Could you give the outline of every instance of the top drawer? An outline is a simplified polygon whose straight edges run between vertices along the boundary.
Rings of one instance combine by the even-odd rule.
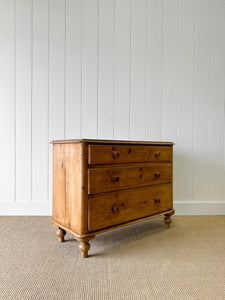
[[[137,145],[139,146],[133,145],[89,145],[88,154],[88,163],[92,165],[103,164],[111,164],[128,163],[151,162],[172,162],[172,146],[155,146]]]

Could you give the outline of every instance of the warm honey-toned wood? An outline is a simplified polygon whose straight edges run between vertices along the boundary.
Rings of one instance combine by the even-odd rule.
[[[126,222],[125,224],[121,224],[95,231],[91,233],[91,232],[86,233],[88,234],[79,234],[71,229],[65,228],[67,232],[69,232],[74,236],[76,240],[81,241],[81,239],[83,239],[92,236],[91,239],[95,238],[96,235],[104,233],[111,230],[118,229],[125,226],[126,225],[131,225],[145,221],[147,221],[151,219],[165,215],[165,213],[170,213],[174,214],[175,211],[173,209],[165,212],[162,212],[149,216]],[[60,225],[56,222],[53,219],[51,222],[54,227],[58,228]],[[93,235],[94,233],[94,237]]]
[[[97,234],[162,215],[165,215],[165,223],[168,227],[171,221],[170,217],[174,213],[172,197],[173,175],[173,158],[172,153],[173,143],[155,142],[138,142],[91,140],[70,140],[66,141],[53,141],[53,218],[52,223],[57,229],[57,235],[60,242],[64,242],[64,236],[68,230],[80,243],[79,247],[82,257],[87,257],[90,246],[89,242]]]
[[[89,198],[88,215],[89,231],[94,231],[119,224],[129,221],[155,214],[161,212],[170,210],[173,208],[172,197],[172,192],[171,185],[164,186],[150,187],[138,189],[133,189],[116,193],[107,194],[100,196],[96,196]]]
[[[87,146],[85,143],[79,144],[67,144],[54,144],[53,151],[53,219],[57,222],[80,233],[87,233],[87,161]]]
[[[133,141],[115,140],[105,140],[97,139],[99,140],[89,139],[73,139],[69,140],[55,140],[50,143],[53,144],[62,144],[79,143],[98,144],[104,145],[107,144],[133,145],[149,145],[153,146],[154,145],[173,146],[174,144],[173,142],[169,142],[151,141]]]
[[[53,216],[54,220],[58,222],[62,225],[65,225],[65,213],[66,215],[65,206],[65,190],[66,192],[65,179],[66,169],[64,157],[65,157],[65,146],[61,144],[56,144],[55,146],[54,144],[53,155]]]
[[[82,238],[78,238],[79,242],[80,240],[79,249],[81,253],[81,257],[84,258],[88,257],[88,252],[90,248],[90,246],[89,241],[95,237],[96,236],[89,236]]]
[[[88,172],[88,193],[93,194],[106,192],[124,189],[137,187],[141,187],[150,185],[154,185],[171,182],[172,180],[172,164],[165,164],[159,163],[161,164],[141,165],[138,166],[134,165],[128,167],[125,165],[118,167],[97,168],[89,169]]]
[[[86,258],[88,255],[88,251],[90,248],[90,244],[87,242],[80,242],[79,247],[80,252],[81,250],[81,257]]]
[[[67,153],[67,162],[69,163],[69,167],[68,172],[66,178],[67,189],[66,190],[66,199],[68,198],[69,202],[71,202],[71,229],[72,229],[80,233],[87,233],[87,213],[86,215],[87,207],[87,166],[85,162],[87,159],[87,144],[68,144],[67,146],[71,148]]]
[[[59,227],[56,233],[57,237],[58,235],[59,241],[60,242],[64,242],[64,237],[66,233],[67,232],[63,229]]]
[[[151,146],[151,147],[143,145],[133,146],[135,145],[117,145],[111,144],[113,145],[89,145],[89,153],[88,160],[89,164],[107,164],[130,163],[153,162],[170,162],[172,159],[172,150],[171,146]]]
[[[171,223],[172,222],[171,217],[174,213],[174,211],[171,212],[166,214],[165,214],[164,218],[164,222],[167,228],[169,228],[169,227]]]

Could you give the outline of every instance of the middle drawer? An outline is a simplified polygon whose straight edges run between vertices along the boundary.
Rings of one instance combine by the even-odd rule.
[[[172,164],[156,164],[146,165],[142,166],[140,165],[130,166],[125,166],[102,168],[92,168],[88,170],[88,194],[94,194],[106,192],[119,190],[129,188],[139,187],[153,185],[171,182],[172,178]]]

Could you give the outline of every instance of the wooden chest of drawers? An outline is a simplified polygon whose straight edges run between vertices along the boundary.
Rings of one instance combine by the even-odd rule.
[[[164,223],[169,227],[171,214],[174,214],[173,205],[173,143],[165,142],[138,142],[91,140],[67,140],[63,141],[53,141],[53,218],[52,223],[57,229],[57,235],[62,243],[67,230],[80,242],[79,248],[83,257],[88,257],[89,241],[97,234],[123,226],[165,214]]]

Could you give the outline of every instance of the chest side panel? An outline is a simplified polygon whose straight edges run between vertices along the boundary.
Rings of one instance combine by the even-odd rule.
[[[54,220],[64,226],[65,226],[65,222],[66,208],[65,203],[66,199],[65,184],[65,176],[66,172],[65,159],[65,145],[61,144],[56,144],[54,145],[53,146],[53,208],[52,206],[53,212],[52,210]]]
[[[64,226],[73,230],[78,233],[87,233],[87,218],[86,214],[87,208],[87,169],[86,164],[87,160],[85,148],[87,148],[86,144],[76,143],[72,144],[55,144],[53,152],[54,153],[53,160],[53,219]]]

